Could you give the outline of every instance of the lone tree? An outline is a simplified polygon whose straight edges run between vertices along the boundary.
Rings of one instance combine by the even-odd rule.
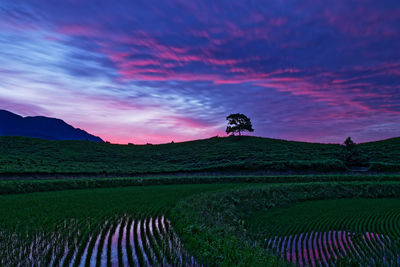
[[[369,165],[369,158],[368,153],[364,153],[366,152],[350,138],[352,137],[349,137],[344,141],[343,146],[344,144],[344,149],[342,153],[342,158],[346,166],[351,167],[364,167]]]
[[[350,138],[352,137],[348,137],[344,142],[344,144],[347,150],[352,150],[356,147],[356,143]]]
[[[253,132],[254,130],[252,126],[251,122],[249,118],[243,114],[239,113],[235,113],[237,114],[231,114],[225,118],[228,120],[228,125],[226,129],[226,134],[232,133],[234,136],[236,132],[238,132],[239,136],[240,136],[242,131],[246,131]]]

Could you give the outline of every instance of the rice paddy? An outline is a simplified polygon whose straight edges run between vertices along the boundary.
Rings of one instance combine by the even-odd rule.
[[[162,186],[134,187],[103,189],[61,191],[0,196],[0,266],[161,266],[197,266],[196,261],[186,252],[174,231],[173,226],[166,215],[168,211],[178,200],[197,193],[208,191],[216,191],[239,186],[238,184],[186,185]]]
[[[64,221],[59,230],[67,228],[70,234],[64,235],[62,231],[47,234],[37,234],[33,241],[23,251],[28,252],[28,257],[23,253],[19,255],[18,265],[27,266],[198,266],[195,260],[187,254],[173,230],[170,221],[162,215],[153,217],[141,218],[136,218],[128,216],[106,220],[101,220],[90,228],[81,224],[74,224]],[[7,266],[9,262],[3,259],[1,264]],[[13,246],[17,250],[21,252],[20,247]]]
[[[349,183],[328,183],[278,184],[227,190],[223,192],[201,194],[179,202],[171,213],[174,219],[174,226],[186,248],[199,261],[207,266],[360,266],[399,266],[399,242],[400,184],[395,182],[382,183],[370,182],[351,182]]]
[[[351,262],[364,266],[400,266],[400,199],[343,199],[341,200],[327,200],[306,202],[287,208],[280,208],[256,214],[249,219],[250,229],[270,252],[298,266],[336,266],[341,264],[345,266]]]
[[[73,190],[4,195],[0,195],[0,266],[199,266],[285,266],[290,264],[298,266],[400,266],[400,199],[396,198],[400,191],[400,184],[395,182],[361,182],[335,183],[237,184],[199,184],[144,186]]]

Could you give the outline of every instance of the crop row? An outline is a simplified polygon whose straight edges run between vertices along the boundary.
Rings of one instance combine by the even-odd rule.
[[[258,223],[258,229],[263,229],[262,223],[267,223],[273,217],[277,222],[274,227],[268,227],[264,245],[271,252],[299,266],[336,266],[340,263],[352,261],[369,266],[395,266],[400,265],[399,242],[400,232],[399,225],[400,213],[397,207],[399,200],[368,200],[346,201],[322,202],[297,207],[301,209],[300,213],[305,211],[304,207],[308,207],[311,216],[304,215],[308,221],[302,221],[302,218],[297,217],[297,223],[286,225],[285,220],[281,220],[282,216],[288,216],[297,208],[295,206],[287,210],[282,209],[283,213],[277,212]],[[339,213],[346,208],[342,205],[354,205],[345,209],[354,210],[352,215],[348,216],[348,213]],[[324,216],[314,209],[325,206]],[[355,210],[369,206],[369,212]],[[333,205],[338,205],[337,210],[330,210]]]
[[[19,239],[8,239],[11,243],[7,244],[7,249],[0,252],[0,266],[20,265],[37,266],[162,266],[195,266],[199,265],[184,250],[168,219],[161,215],[153,217],[142,216],[138,217],[127,216],[110,218],[100,217],[96,218],[97,224],[88,224],[84,222],[61,222],[58,227],[58,232],[37,234],[29,243],[25,244]]]
[[[336,182],[365,181],[375,182],[400,181],[400,175],[276,175],[266,176],[260,175],[256,176],[246,175],[241,176],[170,176],[148,177],[112,178],[94,178],[64,179],[42,180],[0,180],[0,195],[4,194],[8,194],[64,190],[76,189],[99,188],[104,188],[128,186],[163,185],[182,184],[205,184],[228,183],[298,183],[321,182]]]
[[[338,262],[354,259],[356,262],[365,264],[369,266],[385,265],[386,266],[394,266],[400,264],[400,256],[397,244],[389,237],[385,235],[367,232],[365,233],[357,233],[337,230],[324,232],[312,232],[296,234],[282,237],[276,237],[265,240],[268,242],[267,248],[272,252],[280,256],[290,262],[298,266],[337,266]]]
[[[372,216],[364,206],[359,207],[365,211],[364,216],[340,216],[341,220],[332,225],[334,216],[328,220],[323,216],[312,225],[298,222],[291,214],[287,214],[287,223],[291,228],[282,225],[282,220],[275,217],[265,220],[265,229],[269,231],[253,232],[251,225],[252,216],[262,212],[268,213],[279,207],[285,207],[309,200],[334,199],[358,199],[395,198],[400,195],[400,187],[398,183],[340,183],[335,184],[314,183],[310,184],[278,185],[255,188],[246,188],[214,193],[208,193],[182,201],[171,211],[175,227],[190,253],[207,265],[217,262],[217,264],[227,266],[241,265],[254,266],[284,266],[282,258],[303,266],[321,266],[333,265],[344,260],[352,260],[358,264],[366,260],[368,266],[369,255],[366,251],[370,252],[372,256],[371,260],[380,259],[379,264],[392,263],[397,263],[397,243],[399,235],[398,214],[392,218],[382,218],[377,222],[372,222],[376,217]],[[336,242],[348,240],[348,246],[343,246],[333,253],[329,246],[333,243],[334,234]],[[277,229],[271,229],[270,225],[274,224],[276,220]],[[353,249],[351,244],[358,245],[357,249]],[[321,207],[326,214],[330,211]],[[332,239],[327,237],[328,233],[332,234]],[[343,266],[353,266],[347,262]],[[380,243],[377,238],[386,240]],[[350,257],[343,258],[346,252]],[[384,244],[385,250],[379,250]],[[305,213],[312,212],[304,210]],[[381,260],[382,255],[386,256]],[[370,234],[370,239],[366,238]]]

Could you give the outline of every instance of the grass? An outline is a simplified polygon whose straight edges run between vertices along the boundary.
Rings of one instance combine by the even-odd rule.
[[[277,172],[300,171],[323,172],[342,172],[347,170],[342,158],[343,147],[335,144],[322,144],[288,141],[264,138],[243,136],[241,137],[213,138],[180,143],[173,143],[158,145],[119,145],[81,141],[52,141],[39,139],[19,137],[0,137],[0,172],[3,176],[19,174],[30,175],[34,174],[95,175],[123,175],[132,174],[203,171],[210,172],[243,172],[264,171]],[[400,138],[377,142],[361,144],[360,147],[370,162],[372,171],[400,171]]]

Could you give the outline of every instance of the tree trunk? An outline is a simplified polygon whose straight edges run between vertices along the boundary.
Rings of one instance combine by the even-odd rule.
[[[239,129],[239,136],[241,136],[241,133]]]

